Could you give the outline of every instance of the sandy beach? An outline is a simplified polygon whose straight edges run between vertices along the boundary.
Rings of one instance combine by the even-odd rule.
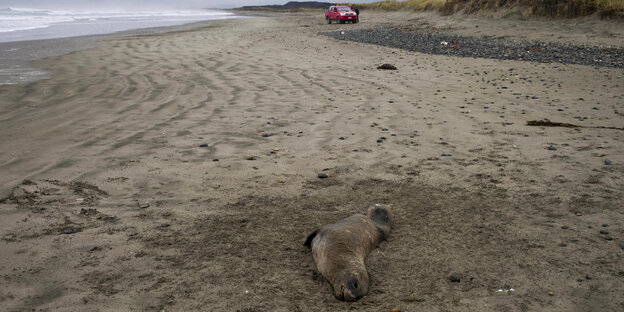
[[[359,24],[327,25],[320,14],[299,14],[208,22],[164,33],[105,38],[90,48],[31,62],[32,67],[48,72],[48,79],[0,87],[0,305],[9,311],[41,310],[84,311],[389,311],[397,306],[404,311],[622,311],[624,301],[624,130],[594,127],[624,127],[624,70],[615,68],[431,55],[329,38],[321,32],[386,25],[400,25],[464,35],[624,48],[624,24],[617,21],[585,20],[521,20],[492,18],[444,17],[430,13],[367,13]],[[310,252],[301,244],[316,227],[360,212],[377,203],[391,212],[394,232],[368,256],[367,267],[372,280],[370,294],[355,303],[338,302],[331,294],[329,284],[315,271]],[[528,126],[526,121],[546,119],[583,126],[578,128]],[[376,69],[384,63],[394,64],[398,71]],[[459,283],[448,281],[451,273],[462,277]]]

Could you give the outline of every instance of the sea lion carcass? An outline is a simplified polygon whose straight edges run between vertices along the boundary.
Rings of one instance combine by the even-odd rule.
[[[382,241],[388,237],[391,227],[389,215],[386,209],[376,205],[368,210],[367,215],[357,214],[344,219],[332,224],[321,226],[309,235],[304,244],[311,249],[313,258],[318,270],[333,287],[333,294],[337,299],[345,301],[355,301],[366,295],[369,290],[369,279],[365,264],[365,260],[369,253]]]

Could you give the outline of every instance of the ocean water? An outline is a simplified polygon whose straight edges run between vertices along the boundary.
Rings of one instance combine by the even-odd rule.
[[[59,38],[112,33],[127,30],[178,25],[201,21],[232,18],[236,17],[230,12],[214,10],[181,10],[159,11],[91,11],[69,10],[52,10],[21,8],[0,8],[0,42],[5,42],[33,40]]]

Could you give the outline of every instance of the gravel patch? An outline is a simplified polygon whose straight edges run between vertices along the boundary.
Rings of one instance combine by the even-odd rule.
[[[468,37],[422,30],[404,30],[392,27],[376,27],[378,28],[334,31],[321,34],[341,40],[354,41],[402,49],[415,52],[453,56],[528,61],[547,63],[554,62],[566,64],[575,64],[605,67],[624,68],[624,49],[620,48],[585,46],[557,43],[530,41],[520,41],[504,39]]]

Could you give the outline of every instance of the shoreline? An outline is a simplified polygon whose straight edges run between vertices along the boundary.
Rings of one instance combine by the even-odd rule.
[[[210,23],[231,19],[252,18],[252,16],[245,16],[238,14],[226,19],[219,19],[195,22],[172,26],[152,27],[127,30],[104,34],[46,39],[4,42],[0,42],[0,85],[26,83],[48,78],[49,73],[30,66],[30,62],[49,57],[58,56],[77,51],[93,47],[102,41],[122,37],[142,35],[158,34],[177,31],[181,31],[203,26]],[[237,13],[230,10],[221,10],[235,13]]]

